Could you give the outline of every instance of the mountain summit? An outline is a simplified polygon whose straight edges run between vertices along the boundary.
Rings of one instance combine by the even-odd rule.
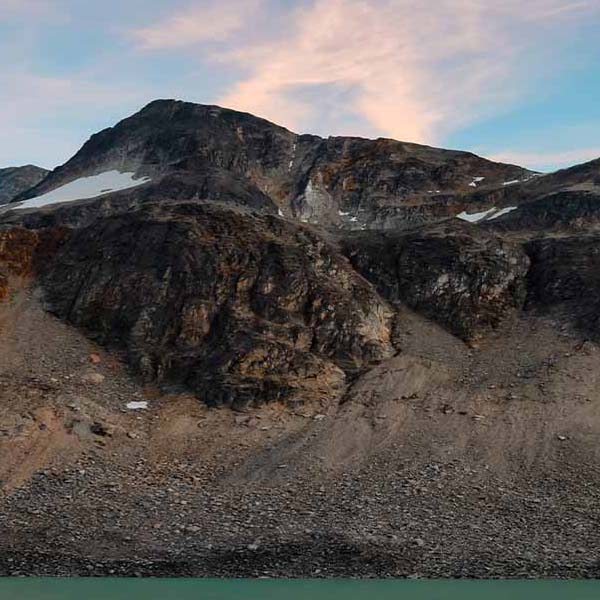
[[[470,153],[440,149],[387,139],[368,140],[360,138],[299,135],[252,115],[222,108],[169,100],[157,100],[138,113],[93,136],[71,160],[53,172],[35,188],[21,196],[21,200],[45,194],[77,179],[115,170],[152,180],[151,186],[178,198],[212,199],[283,214],[313,224],[351,229],[392,228],[423,223],[460,212],[463,197],[478,189],[500,186],[505,182],[526,179],[534,175],[524,168],[489,161]]]

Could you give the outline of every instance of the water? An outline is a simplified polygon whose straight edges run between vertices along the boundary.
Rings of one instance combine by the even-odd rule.
[[[8,579],[0,580],[0,600],[208,600],[322,600],[336,598],[343,600],[455,600],[598,600],[600,596],[600,581],[410,581],[286,580],[139,579]]]

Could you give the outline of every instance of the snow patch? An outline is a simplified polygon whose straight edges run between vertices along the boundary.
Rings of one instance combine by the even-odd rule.
[[[518,208],[517,206],[513,206],[509,207],[506,207],[499,210],[487,219],[488,220],[493,220]]]
[[[517,184],[521,182],[521,180],[510,180],[512,181],[503,182],[503,184],[504,186]]]
[[[278,209],[278,216],[280,217],[284,217],[284,214],[281,209]]]
[[[122,173],[116,170],[112,170],[100,174],[78,179],[40,196],[24,201],[13,208],[17,210],[42,207],[58,203],[94,198],[101,195],[138,186],[150,181],[149,176],[134,180],[134,173],[130,172]]]
[[[485,177],[484,177],[478,176],[480,177],[474,177],[472,182],[468,184],[472,187],[477,187],[477,184],[485,179]]]
[[[126,408],[130,410],[144,410],[148,409],[148,402],[146,401],[133,401],[126,404]]]
[[[472,213],[462,212],[455,217],[473,223],[477,223],[484,220],[497,209],[495,207],[485,211],[476,213]]]
[[[500,209],[493,207],[486,211],[475,213],[470,213],[462,212],[455,217],[473,223],[479,223],[485,221],[490,221],[508,213],[518,208],[517,205]]]
[[[292,146],[292,157],[290,161],[289,160],[288,170],[290,170],[292,169],[295,158],[297,144],[295,141]]]

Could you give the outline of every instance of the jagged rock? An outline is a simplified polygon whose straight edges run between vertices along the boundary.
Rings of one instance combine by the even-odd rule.
[[[20,167],[12,167],[0,169],[0,205],[5,204],[10,202],[20,194],[40,183],[46,176],[50,172],[45,169],[32,165],[28,165]]]
[[[42,280],[49,306],[57,315],[89,331],[102,343],[126,347],[131,363],[146,379],[180,383],[192,388],[206,403],[239,406],[277,400],[335,397],[343,389],[345,371],[357,370],[390,355],[388,306],[336,251],[311,231],[275,217],[244,214],[214,206],[185,203],[176,205],[153,205],[140,211],[102,220],[99,224],[76,231]]]
[[[529,261],[523,250],[517,245],[480,231],[477,227],[451,223],[443,227],[439,226],[412,233],[393,232],[387,233],[370,232],[343,241],[344,249],[356,269],[375,285],[383,296],[392,301],[401,301],[443,325],[453,333],[466,340],[471,340],[482,334],[487,328],[497,326],[506,315],[523,304],[526,294],[526,277]]]
[[[481,225],[487,229],[506,232],[514,232],[522,236],[538,235],[540,231],[567,231],[571,233],[597,228],[600,217],[600,158],[586,163],[544,175],[535,175],[526,177],[517,183],[492,189],[476,191],[469,199],[472,207],[469,212],[487,209],[493,206],[500,207],[514,206],[519,208]]]

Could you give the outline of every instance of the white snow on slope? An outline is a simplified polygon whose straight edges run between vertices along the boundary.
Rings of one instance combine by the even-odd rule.
[[[289,160],[288,170],[291,170],[293,166],[296,152],[297,144],[298,143],[294,142],[292,148],[292,157],[290,161]]]
[[[506,207],[499,210],[491,216],[486,219],[488,220],[493,220],[518,208],[517,206],[512,206],[510,207]]]
[[[485,177],[474,177],[472,182],[468,185],[472,187],[477,187],[477,184],[485,179]]]
[[[521,180],[510,180],[512,181],[503,182],[504,187],[505,186],[509,185],[513,185],[521,182]]]
[[[498,209],[494,206],[489,210],[477,213],[470,213],[462,212],[455,217],[473,223],[478,223],[495,219],[512,211],[519,207],[514,206]]]
[[[470,213],[462,212],[455,217],[472,223],[476,223],[484,220],[497,209],[495,207],[485,211],[477,213]]]
[[[112,170],[93,176],[80,178],[43,195],[27,200],[12,207],[17,210],[42,207],[58,203],[94,198],[101,195],[134,187],[149,182],[150,178],[133,179],[134,173],[122,173],[116,170]]]

